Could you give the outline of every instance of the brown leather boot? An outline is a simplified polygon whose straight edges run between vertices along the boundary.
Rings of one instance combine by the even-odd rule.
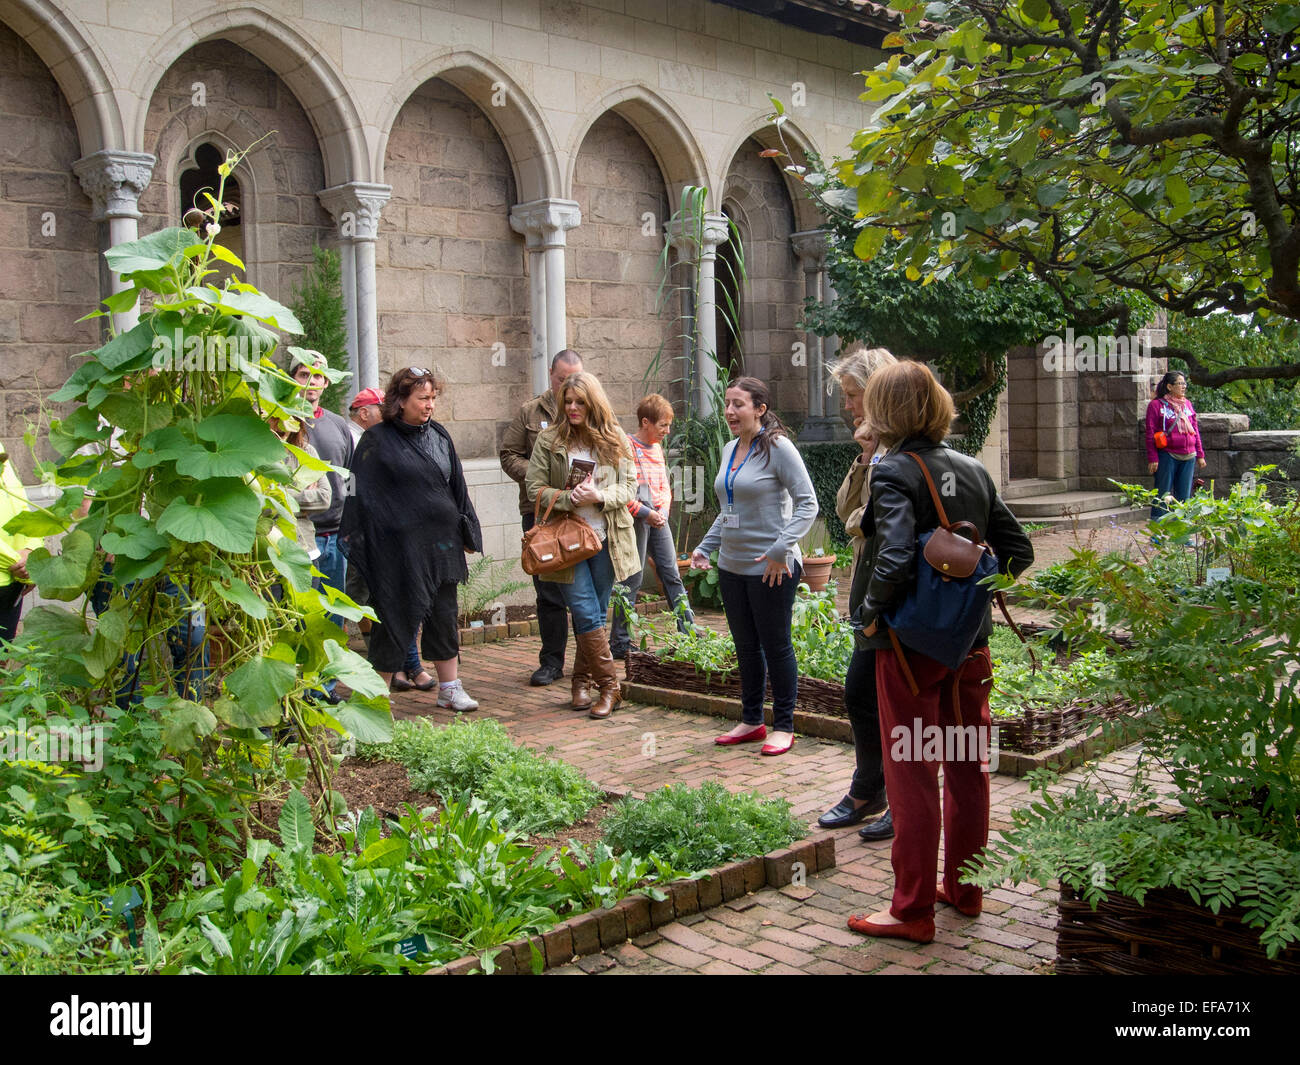
[[[593,702],[591,691],[592,681],[590,674],[586,647],[581,639],[577,639],[574,662],[571,673],[571,689],[572,695],[571,708],[576,711],[588,710]]]
[[[589,717],[597,719],[606,718],[623,701],[615,663],[610,652],[606,631],[603,627],[579,637],[579,641],[587,641],[585,651],[589,670],[599,690],[597,699],[589,711]]]

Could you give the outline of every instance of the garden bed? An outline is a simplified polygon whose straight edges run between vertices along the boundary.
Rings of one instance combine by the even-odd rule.
[[[828,871],[835,867],[835,834],[827,833],[764,855],[728,863],[697,879],[676,880],[662,885],[666,898],[658,902],[642,895],[627,896],[612,907],[594,910],[574,916],[537,936],[521,937],[428,971],[425,975],[467,975],[490,970],[497,975],[531,975],[572,962],[579,956],[599,953],[659,927],[736,900],[766,887],[779,888],[791,884],[796,876]]]
[[[1300,975],[1300,949],[1285,949],[1275,961],[1267,958],[1257,930],[1244,925],[1242,908],[1223,909],[1217,914],[1195,903],[1188,893],[1170,888],[1148,891],[1142,904],[1114,892],[1094,910],[1066,885],[1060,890],[1056,972],[1061,975]]]

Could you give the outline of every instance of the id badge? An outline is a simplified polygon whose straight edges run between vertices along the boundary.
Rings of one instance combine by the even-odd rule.
[[[736,529],[740,528],[739,515],[734,513],[722,514],[722,528]]]

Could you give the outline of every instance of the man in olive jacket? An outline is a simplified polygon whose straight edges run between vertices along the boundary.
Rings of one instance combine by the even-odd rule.
[[[528,499],[525,481],[531,455],[538,435],[559,419],[559,393],[565,378],[583,370],[581,358],[576,351],[565,349],[556,354],[550,367],[550,389],[523,404],[503,437],[500,453],[502,470],[520,486],[520,507],[522,528],[526,533],[535,523],[534,507]],[[563,676],[569,620],[565,603],[558,584],[533,576],[542,646],[539,656],[539,669],[532,674],[529,682],[535,686],[549,685]]]

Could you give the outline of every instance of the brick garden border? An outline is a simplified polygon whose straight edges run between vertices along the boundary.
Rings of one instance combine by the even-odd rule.
[[[771,853],[723,865],[699,880],[677,880],[661,886],[668,897],[658,903],[643,895],[627,896],[610,909],[600,909],[576,915],[540,934],[517,939],[487,949],[481,953],[495,952],[495,975],[532,975],[534,946],[543,959],[543,970],[567,964],[579,956],[599,953],[676,920],[721,906],[766,887],[779,888],[793,883],[795,863],[803,862],[807,874],[830,871],[836,866],[834,833],[824,833]],[[481,955],[469,955],[429,971],[423,975],[465,975],[482,970]]]
[[[1126,729],[1116,742],[1109,742],[1100,725],[1056,747],[1031,754],[999,749],[998,765],[994,773],[1020,778],[1033,770],[1046,768],[1061,770],[1074,767],[1092,758],[1136,741],[1143,732],[1141,721],[1134,721],[1132,729]],[[736,721],[741,720],[741,702],[735,699],[634,683],[624,682],[622,686],[624,698],[656,706],[699,712]],[[853,743],[851,726],[847,719],[797,710],[794,715],[796,731],[808,736],[848,743]],[[772,724],[772,709],[765,706],[765,719]]]

